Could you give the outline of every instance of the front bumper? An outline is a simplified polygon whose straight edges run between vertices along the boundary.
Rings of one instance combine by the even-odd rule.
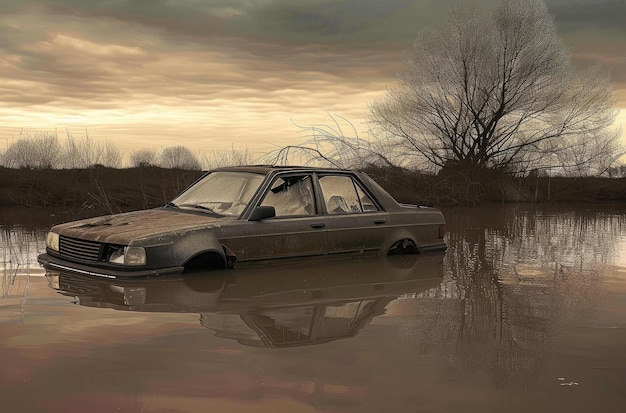
[[[156,277],[175,274],[181,274],[185,268],[183,266],[144,270],[120,270],[90,266],[67,261],[45,253],[38,256],[38,263],[48,270],[57,270],[68,271],[80,274],[99,277],[103,278],[114,279],[143,278]]]

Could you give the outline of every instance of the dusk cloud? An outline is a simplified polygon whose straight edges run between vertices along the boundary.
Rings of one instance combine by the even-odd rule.
[[[265,150],[273,144],[293,142],[299,131],[292,122],[304,125],[328,120],[329,111],[362,125],[370,103],[379,98],[394,81],[402,50],[408,48],[421,28],[439,24],[457,0],[438,1],[320,0],[219,0],[215,1],[193,0],[89,0],[4,0],[0,6],[0,136],[7,141],[23,130],[46,130],[71,127],[87,128],[93,135],[109,138],[126,148],[181,143],[193,148],[202,146],[227,147],[238,145]],[[621,106],[626,107],[626,69],[624,17],[625,3],[621,0],[546,0],[575,62],[582,66],[599,63],[610,68]]]

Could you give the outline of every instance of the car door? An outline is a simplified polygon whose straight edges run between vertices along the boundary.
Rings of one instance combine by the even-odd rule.
[[[357,253],[377,251],[385,238],[388,231],[388,215],[374,198],[364,190],[364,188],[354,176],[349,174],[320,174],[318,183],[322,193],[322,202],[325,215],[329,253]]]
[[[282,175],[275,177],[258,203],[259,206],[270,206],[274,208],[277,216],[257,221],[248,221],[247,226],[247,236],[245,240],[240,240],[235,248],[239,250],[238,256],[246,260],[259,260],[320,255],[327,253],[327,243],[324,217],[319,211],[319,206],[315,199],[312,174],[299,174]]]

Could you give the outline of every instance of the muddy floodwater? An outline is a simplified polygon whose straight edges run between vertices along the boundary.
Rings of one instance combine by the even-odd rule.
[[[35,258],[43,249],[47,226],[68,218],[37,210],[0,210],[0,408],[7,412],[570,412],[626,412],[626,205],[563,205],[541,206],[529,204],[446,210],[448,251],[444,254],[382,258],[358,258],[335,261],[321,260],[187,275],[158,280],[125,282],[42,271]]]

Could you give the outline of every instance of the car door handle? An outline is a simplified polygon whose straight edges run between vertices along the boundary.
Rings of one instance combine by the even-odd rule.
[[[385,219],[375,219],[372,221],[376,224],[382,224],[386,223],[387,220]]]
[[[325,227],[325,223],[321,222],[317,222],[319,223],[312,223],[311,226],[313,228],[321,228]]]

